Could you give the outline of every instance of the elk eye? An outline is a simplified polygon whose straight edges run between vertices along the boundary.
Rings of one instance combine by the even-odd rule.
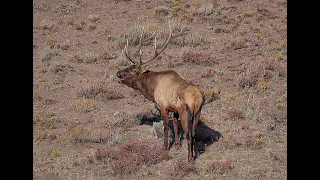
[[[118,71],[116,75],[118,78],[122,78],[120,71]]]

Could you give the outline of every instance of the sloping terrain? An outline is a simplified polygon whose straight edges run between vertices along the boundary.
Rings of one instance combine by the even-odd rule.
[[[287,179],[287,0],[200,0],[196,1],[178,0],[90,0],[33,0],[33,171],[34,179],[231,179]],[[206,96],[210,96],[215,88],[221,91],[220,98],[206,104],[202,109],[201,122],[196,132],[199,152],[194,164],[187,163],[187,142],[183,140],[181,149],[177,150],[173,145],[169,152],[162,150],[163,132],[162,122],[155,105],[138,92],[118,82],[116,72],[130,65],[122,56],[121,51],[128,37],[133,52],[136,48],[135,43],[141,32],[143,26],[148,34],[157,30],[157,40],[160,45],[168,35],[168,20],[175,32],[183,27],[189,30],[187,35],[174,39],[159,57],[148,64],[150,71],[174,70],[184,79],[199,86]],[[153,53],[153,43],[142,46],[143,59],[147,60]]]

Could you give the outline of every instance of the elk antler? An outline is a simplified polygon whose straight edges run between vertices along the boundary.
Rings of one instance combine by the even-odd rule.
[[[123,50],[122,51],[122,55],[133,64],[136,64],[137,61],[140,65],[142,63],[141,58],[142,55],[141,48],[143,45],[143,43],[148,41],[152,39],[156,32],[156,31],[150,36],[144,39],[143,40],[144,32],[144,27],[143,27],[141,35],[139,41],[139,45],[137,50],[133,55],[128,49],[129,43],[127,38],[127,42]],[[139,52],[139,62],[136,58],[132,57],[138,55],[138,54]]]
[[[128,53],[129,53],[127,48],[129,43],[128,44],[128,40],[127,38],[127,43],[124,48],[123,50],[122,48],[122,55],[129,61],[133,64],[135,64],[135,62],[134,58],[129,56]]]
[[[143,43],[147,41],[152,39],[156,32],[156,31],[149,37],[145,39],[143,39],[144,33],[144,27],[143,29],[140,37],[139,44],[137,51],[133,54],[128,50],[129,43],[127,38],[127,43],[122,51],[122,55],[133,64],[137,64],[134,62],[138,62],[138,65],[141,66],[146,63],[150,62],[156,58],[163,50],[167,48],[167,46],[171,40],[172,39],[180,36],[186,33],[187,29],[183,28],[181,28],[180,32],[174,35],[172,35],[172,30],[170,22],[169,23],[169,29],[170,33],[168,38],[164,44],[159,51],[158,53],[157,49],[157,45],[156,36],[153,38],[155,39],[154,46],[155,53],[154,54],[149,61],[142,62],[141,58],[142,54],[141,48],[143,45]],[[138,55],[139,52],[139,60],[138,60],[132,56],[134,56]]]
[[[157,48],[156,36],[155,39],[154,48],[155,52],[151,59],[145,62],[142,62],[140,65],[140,66],[149,62],[150,62],[156,58],[163,50],[167,48],[167,46],[171,40],[172,39],[173,39],[182,35],[188,30],[183,27],[181,28],[180,32],[176,33],[178,34],[172,35],[172,30],[170,22],[169,23],[169,29],[170,33],[168,38],[165,43],[162,47],[158,53]]]

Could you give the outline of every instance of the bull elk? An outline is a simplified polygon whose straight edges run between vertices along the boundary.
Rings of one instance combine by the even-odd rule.
[[[183,130],[186,135],[188,146],[188,161],[194,160],[193,159],[194,139],[195,129],[199,121],[202,107],[204,101],[204,97],[199,87],[186,81],[179,76],[175,71],[171,70],[160,71],[160,72],[149,71],[145,64],[157,58],[161,52],[166,49],[170,41],[174,38],[185,34],[186,30],[183,28],[177,33],[174,35],[169,21],[169,27],[170,33],[168,38],[158,52],[156,37],[154,32],[151,36],[144,39],[144,30],[142,31],[138,45],[138,49],[134,54],[130,52],[128,46],[129,46],[128,39],[125,46],[122,50],[122,54],[132,65],[129,67],[119,71],[115,74],[119,79],[119,83],[122,83],[136,90],[138,90],[149,100],[156,103],[160,108],[160,112],[164,122],[164,146],[167,150],[171,148],[168,145],[169,116],[169,112],[174,112],[174,118],[175,145],[178,150],[181,147],[180,140],[178,133],[178,118],[180,117]],[[142,53],[141,48],[146,40],[152,40],[154,36],[154,54],[151,59],[143,62],[141,59]],[[139,59],[135,58],[139,55]]]

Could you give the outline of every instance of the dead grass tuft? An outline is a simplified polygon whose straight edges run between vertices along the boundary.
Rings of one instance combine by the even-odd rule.
[[[229,48],[233,49],[231,50],[236,50],[241,49],[249,47],[248,46],[246,42],[247,41],[242,40],[238,40],[236,41],[232,41]]]
[[[151,146],[147,144],[149,143],[137,141],[127,141],[123,145],[116,147],[110,151],[106,151],[98,150],[95,156],[97,160],[101,160],[107,158],[109,159],[114,174],[121,174],[119,175],[135,173],[140,169],[142,165],[149,165],[156,164],[164,160],[168,160],[170,158],[167,151],[161,146]]]
[[[261,149],[265,143],[265,140],[264,133],[260,131],[254,131],[251,135],[247,136],[247,138],[245,142],[245,144],[248,148],[255,149]]]
[[[238,109],[234,108],[232,108],[228,110],[227,113],[227,119],[234,120],[244,119],[245,117],[242,111]]]
[[[166,16],[169,15],[170,10],[169,9],[167,6],[157,6],[155,9],[155,16],[159,18],[160,17]]]
[[[100,55],[95,53],[89,52],[91,53],[88,53],[84,54],[83,60],[84,62],[89,64],[92,63],[96,62],[100,57]]]
[[[89,14],[88,17],[89,20],[95,23],[96,22],[100,19],[98,15],[94,14]]]
[[[119,92],[118,92],[114,90],[108,89],[104,87],[98,86],[93,86],[88,88],[82,89],[81,88],[77,94],[77,97],[80,98],[95,99],[104,101],[109,100],[114,100],[124,98],[124,95]]]
[[[221,174],[225,174],[230,171],[232,170],[233,166],[231,162],[229,161],[215,161],[217,162],[213,162],[208,165],[206,171],[207,169],[207,172],[214,174],[218,173]]]
[[[97,109],[97,107],[95,101],[92,99],[88,99],[84,97],[82,97],[78,99],[72,104],[71,108],[74,108],[76,110],[86,112],[91,112]]]
[[[112,122],[114,126],[118,127],[122,127],[126,129],[131,127],[137,124],[135,122],[126,112],[120,111],[115,111],[113,114],[113,119],[112,119],[113,121]]]
[[[214,13],[215,11],[215,7],[213,3],[203,3],[205,4],[201,4],[201,5],[197,10],[197,14],[201,17],[210,15]]]
[[[266,90],[268,88],[268,84],[266,78],[262,77],[258,79],[256,85],[256,87],[255,88],[259,90]]]
[[[265,67],[262,63],[258,63],[253,61],[250,63],[249,63],[245,72],[241,74],[240,75],[237,80],[238,87],[239,86],[244,88],[248,88],[253,86],[257,83],[258,79],[264,77],[265,75]]]
[[[116,59],[116,56],[110,55],[106,52],[100,53],[89,52],[87,53],[78,52],[74,54],[73,54],[70,59],[71,62],[84,63],[89,64],[96,63],[102,60]]]
[[[275,59],[269,59],[271,60],[267,60],[263,62],[264,68],[265,66],[265,69],[270,71],[275,72],[277,73],[279,77],[286,77],[286,73],[287,73],[285,68],[283,64],[282,66],[282,63]]]
[[[211,57],[209,56],[211,55],[204,54],[197,52],[190,52],[186,54],[184,54],[183,58],[183,62],[195,64],[200,65],[213,65],[215,62],[213,58]]]
[[[274,59],[272,60],[266,60],[261,62],[257,62],[253,61],[249,63],[245,71],[237,78],[237,85],[243,88],[247,88],[255,86],[259,89],[266,89],[268,80],[269,80],[276,74],[280,77],[286,77],[287,72],[285,66],[280,62]]]
[[[182,4],[180,0],[172,0],[170,5],[171,11],[173,15],[174,16],[178,16],[182,11],[183,13],[183,9]]]
[[[127,2],[132,0],[114,0],[115,3],[123,2]]]
[[[67,64],[57,64],[51,69],[54,73],[61,74],[65,74],[75,71],[75,68],[74,67]]]
[[[214,72],[212,68],[207,66],[206,66],[203,71],[204,72],[202,76],[201,74],[201,77],[206,78],[214,76]]]
[[[39,27],[43,30],[50,30],[50,31],[54,30],[54,27],[55,25],[53,21],[46,19],[42,20],[41,19]]]
[[[60,54],[56,51],[47,51],[49,52],[44,52],[40,57],[41,60],[43,61],[47,61],[51,60],[55,57],[59,55]]]
[[[71,127],[68,130],[69,138],[69,142],[72,143],[105,143],[111,141],[110,131],[104,127],[102,126],[93,127],[89,125],[90,126]],[[94,131],[91,130],[94,129]]]
[[[205,40],[202,35],[203,34],[197,33],[191,33],[187,35],[184,40],[184,44],[182,44],[187,46],[194,47],[195,47],[199,45],[204,42],[205,42]]]
[[[240,140],[236,139],[236,138],[233,134],[232,132],[228,132],[221,140],[221,142],[224,148],[227,149],[234,149],[234,148],[242,146],[243,144]]]
[[[47,40],[46,44],[48,45],[50,49],[56,49],[60,48],[60,46],[55,39],[50,39],[48,40]]]
[[[145,39],[151,36],[157,29],[157,27],[153,24],[144,24],[142,25],[136,24],[131,28],[129,29],[128,33],[125,34],[119,37],[116,41],[116,42],[119,47],[123,47],[127,42],[127,39],[129,44],[129,45],[133,46],[138,44],[143,30],[144,32],[143,39]]]
[[[181,158],[177,160],[175,166],[174,164],[174,168],[173,172],[170,173],[173,178],[174,179],[176,180],[181,179],[188,175],[189,174],[198,174],[198,170],[195,165],[195,162],[189,163],[186,159],[182,158]]]

